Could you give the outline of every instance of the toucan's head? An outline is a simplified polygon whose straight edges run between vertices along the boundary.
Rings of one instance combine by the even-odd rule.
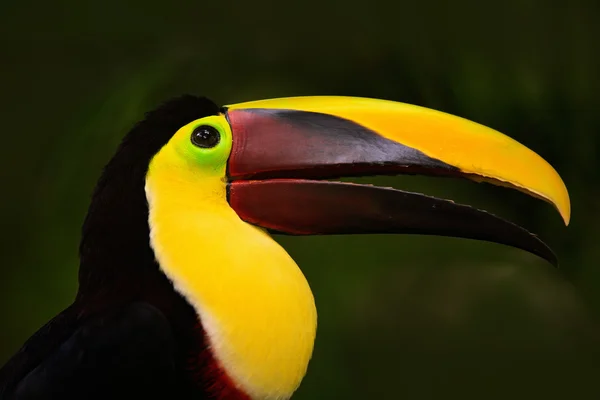
[[[144,158],[131,169],[143,172],[150,246],[161,268],[197,312],[218,361],[239,388],[255,399],[281,399],[290,397],[304,376],[312,351],[316,328],[316,314],[312,294],[300,270],[286,252],[269,236],[269,232],[291,234],[413,233],[452,236],[485,240],[521,248],[556,263],[555,255],[540,239],[518,226],[486,212],[433,197],[387,188],[326,180],[344,176],[419,174],[460,177],[514,188],[553,204],[567,224],[570,216],[569,196],[559,174],[537,154],[501,133],[468,120],[420,107],[388,101],[342,97],[299,97],[249,102],[220,108],[205,99],[186,97],[164,106],[154,124],[149,116],[144,129],[134,130],[120,150],[123,160],[144,153]]]

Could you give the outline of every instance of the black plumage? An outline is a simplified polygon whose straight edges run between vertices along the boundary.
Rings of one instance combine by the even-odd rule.
[[[158,395],[169,397],[177,386],[177,377],[175,363],[174,336],[168,321],[160,311],[147,303],[133,303],[120,310],[106,313],[91,318],[79,326],[67,339],[63,341],[32,370],[17,383],[10,397],[14,399],[63,398],[72,398],[74,394],[83,399],[103,399],[124,396],[141,396],[145,397]]]

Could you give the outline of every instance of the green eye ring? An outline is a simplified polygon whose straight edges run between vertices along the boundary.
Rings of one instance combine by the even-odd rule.
[[[232,146],[232,134],[230,126],[224,115],[220,114],[206,117],[193,121],[180,129],[172,140],[175,144],[174,148],[182,159],[195,170],[198,176],[214,175],[221,174],[226,169],[226,165]]]
[[[221,139],[221,135],[219,131],[214,126],[208,125],[200,125],[193,130],[190,138],[192,143],[197,147],[206,149],[215,147],[219,144]]]

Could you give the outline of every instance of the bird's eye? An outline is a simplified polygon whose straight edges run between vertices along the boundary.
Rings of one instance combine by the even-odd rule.
[[[191,140],[194,145],[201,148],[212,148],[216,146],[220,141],[220,135],[219,131],[215,128],[209,125],[201,125],[194,129],[191,135]]]

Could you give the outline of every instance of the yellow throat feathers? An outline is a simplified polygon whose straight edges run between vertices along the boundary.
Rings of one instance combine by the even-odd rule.
[[[152,159],[146,179],[146,194],[149,205],[150,242],[162,270],[197,312],[215,357],[238,387],[254,399],[288,399],[296,390],[305,374],[313,349],[317,319],[313,296],[305,277],[287,252],[263,230],[241,220],[226,200],[225,164],[219,176],[202,173],[191,163],[183,159],[171,141]]]

